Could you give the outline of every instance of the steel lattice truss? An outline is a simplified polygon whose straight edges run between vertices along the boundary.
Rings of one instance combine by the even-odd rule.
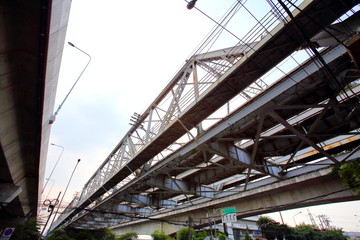
[[[292,11],[296,23],[277,5],[278,14],[274,14],[274,8],[234,47],[192,55],[160,94],[141,115],[136,113],[131,117],[132,127],[86,184],[79,198],[74,200],[57,222],[57,226],[72,226],[82,228],[113,226],[132,220],[136,216],[148,217],[202,201],[207,201],[234,191],[243,191],[310,171],[342,163],[351,158],[339,159],[333,155],[358,146],[360,140],[358,130],[360,126],[358,71],[352,70],[354,66],[343,45],[339,45],[337,40],[343,41],[352,37],[354,32],[343,34],[335,30],[360,22],[356,13],[346,21],[331,26],[330,30],[324,30],[321,25],[328,25],[349,9],[333,1],[327,5],[318,0],[297,5],[310,15],[331,7],[330,11],[338,13],[337,18],[325,16],[315,23],[300,11]],[[309,50],[304,43],[291,37],[299,34],[296,24],[309,34],[313,43],[322,48],[319,56],[313,55],[308,59],[298,56]],[[357,2],[348,0],[349,7]],[[282,67],[289,69],[289,62],[293,63],[289,72]],[[329,34],[337,39],[329,41]],[[296,7],[289,4],[291,11]],[[276,77],[276,72],[281,74],[280,78]]]

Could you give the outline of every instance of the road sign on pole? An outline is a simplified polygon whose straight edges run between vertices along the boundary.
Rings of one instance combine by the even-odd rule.
[[[236,213],[228,213],[230,214],[225,214],[221,215],[222,222],[224,223],[228,223],[237,222],[237,218]]]
[[[10,238],[13,233],[15,229],[16,228],[6,228],[3,233],[0,239],[1,240],[3,240],[10,239]]]
[[[237,222],[236,209],[234,208],[228,208],[226,209],[221,209],[220,211],[222,222],[223,223],[228,223]]]
[[[236,209],[234,208],[228,208],[224,209],[221,209],[220,212],[221,216],[223,214],[236,213]]]

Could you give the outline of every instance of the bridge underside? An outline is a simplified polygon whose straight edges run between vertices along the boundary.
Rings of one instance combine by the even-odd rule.
[[[227,197],[220,198],[213,201],[188,207],[178,211],[165,213],[145,219],[134,219],[131,222],[122,224],[118,227],[113,228],[117,236],[129,232],[136,232],[139,234],[146,234],[151,233],[158,229],[163,229],[167,234],[171,234],[186,226],[189,216],[194,220],[194,226],[200,229],[209,225],[209,217],[214,218],[216,223],[221,223],[221,218],[218,209],[232,207],[236,208],[238,219],[258,215],[279,211],[322,204],[358,200],[360,199],[359,197],[355,196],[353,191],[345,187],[338,178],[331,175],[329,169],[325,169],[307,174],[280,182],[275,183],[244,192],[239,192]],[[88,217],[89,221],[79,222],[79,227],[91,227],[98,224],[103,224],[104,220],[96,222],[96,216],[102,216],[95,212],[93,217]],[[111,219],[122,218],[121,214],[113,214],[111,218],[106,219],[111,223]]]
[[[327,175],[332,167],[359,158],[358,146],[360,141],[359,130],[360,124],[358,70],[352,41],[358,37],[355,29],[359,26],[359,14],[355,13],[345,21],[334,25],[334,21],[355,5],[356,1],[347,0],[345,5],[334,0],[322,1],[315,0],[302,3],[297,11],[283,19],[265,35],[250,43],[241,42],[235,47],[192,56],[165,89],[143,114],[135,116],[134,125],[85,186],[80,199],[75,199],[56,222],[57,227],[93,228],[110,227],[126,231],[152,225],[154,219],[162,224],[169,220],[187,221],[190,213],[193,217],[205,218],[205,211],[212,212],[215,207],[237,206],[239,218],[278,210],[324,203],[358,199],[351,191],[345,190],[336,177]],[[300,60],[294,69],[286,72],[268,87],[261,78],[274,69],[279,70],[284,59],[295,59],[294,54],[302,49],[312,52],[312,56],[300,64]],[[349,34],[334,35],[331,31],[344,28],[352,29]],[[169,96],[167,108],[161,107],[162,101]],[[245,98],[246,102],[236,102],[239,97]],[[336,40],[328,41],[329,35]],[[168,224],[168,233],[173,231]],[[227,112],[219,117],[220,111]],[[337,189],[342,192],[333,195]],[[202,79],[201,72],[206,72]]]
[[[0,133],[0,227],[14,226],[30,216],[37,216],[38,199],[40,199],[46,160],[48,141],[51,127],[47,124],[53,110],[58,75],[64,42],[70,4],[68,0],[64,1],[17,0],[13,1],[2,1],[0,5]]]

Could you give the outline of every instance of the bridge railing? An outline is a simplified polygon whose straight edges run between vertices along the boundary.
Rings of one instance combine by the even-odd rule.
[[[208,89],[214,85],[221,76],[225,74],[235,66],[239,60],[246,56],[246,54],[254,49],[256,45],[267,40],[267,35],[271,35],[271,31],[283,21],[287,17],[284,10],[279,10],[279,5],[273,5],[271,9],[259,20],[252,16],[256,21],[255,26],[246,34],[242,38],[237,37],[238,43],[236,46],[215,51],[210,51],[203,53],[198,52],[205,49],[204,45],[189,59],[160,94],[142,114],[135,113],[132,117],[132,126],[123,138],[103,163],[85,185],[79,200],[78,205],[83,203],[95,192],[100,188],[140,152],[144,149],[178,118],[182,114],[186,112],[186,108],[197,101]],[[189,129],[188,133],[184,137],[173,143],[169,143],[168,147],[156,155],[153,159],[149,159],[148,165],[153,165],[194,138],[197,129]],[[267,84],[260,79],[239,94],[248,100],[266,88]],[[119,187],[122,186],[136,176],[136,171],[131,176],[119,183],[111,189],[107,189],[107,193],[102,197],[106,197]],[[239,6],[250,14],[252,13],[239,1]],[[223,26],[217,26],[217,28],[223,28]],[[293,8],[290,4],[288,8]]]

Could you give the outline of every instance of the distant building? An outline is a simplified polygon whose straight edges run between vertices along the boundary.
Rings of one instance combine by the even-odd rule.
[[[360,232],[346,232],[343,234],[349,238],[349,239],[354,240],[360,240]]]

